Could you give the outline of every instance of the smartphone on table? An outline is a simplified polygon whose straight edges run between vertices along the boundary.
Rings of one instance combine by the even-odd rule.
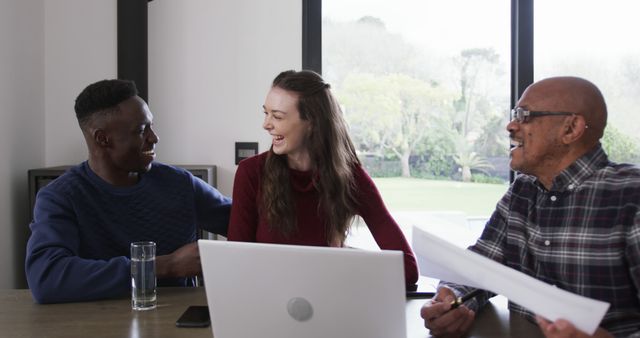
[[[189,306],[176,322],[176,327],[206,327],[210,325],[210,318],[209,313],[208,306]]]

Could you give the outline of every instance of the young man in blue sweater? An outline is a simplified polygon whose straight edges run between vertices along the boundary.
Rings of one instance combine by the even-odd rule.
[[[76,100],[75,111],[89,150],[88,160],[74,167],[39,191],[35,204],[34,218],[30,226],[32,233],[27,245],[26,270],[27,279],[35,300],[40,303],[86,301],[127,295],[131,289],[130,273],[129,244],[136,241],[153,241],[157,243],[156,271],[159,286],[188,286],[201,269],[196,234],[198,228],[226,236],[231,200],[209,185],[182,169],[154,162],[156,145],[159,139],[152,128],[153,117],[146,103],[139,97],[134,82],[122,80],[103,80],[90,85],[82,91]]]

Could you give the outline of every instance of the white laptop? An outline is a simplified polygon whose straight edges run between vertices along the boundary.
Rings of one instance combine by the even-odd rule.
[[[215,338],[372,338],[406,337],[405,304],[405,289],[403,255],[401,251],[369,251],[353,249],[199,240],[199,247],[208,304]]]

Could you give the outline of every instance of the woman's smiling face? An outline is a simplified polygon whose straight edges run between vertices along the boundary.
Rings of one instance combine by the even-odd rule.
[[[272,87],[267,96],[263,107],[265,116],[264,118],[263,127],[272,137],[272,146],[273,152],[279,155],[287,155],[289,159],[294,159],[304,157],[308,157],[308,150],[306,144],[306,140],[310,127],[310,122],[301,118],[298,108],[298,97],[295,93],[276,87]]]

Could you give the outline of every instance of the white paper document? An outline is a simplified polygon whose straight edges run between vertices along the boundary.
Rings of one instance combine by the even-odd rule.
[[[606,302],[590,299],[555,287],[471,251],[460,248],[418,227],[413,227],[413,249],[416,255],[421,275],[446,281],[483,289],[505,296],[511,301],[523,307],[552,321],[558,319],[563,318],[571,322],[579,329],[592,335],[599,325],[610,304]]]

